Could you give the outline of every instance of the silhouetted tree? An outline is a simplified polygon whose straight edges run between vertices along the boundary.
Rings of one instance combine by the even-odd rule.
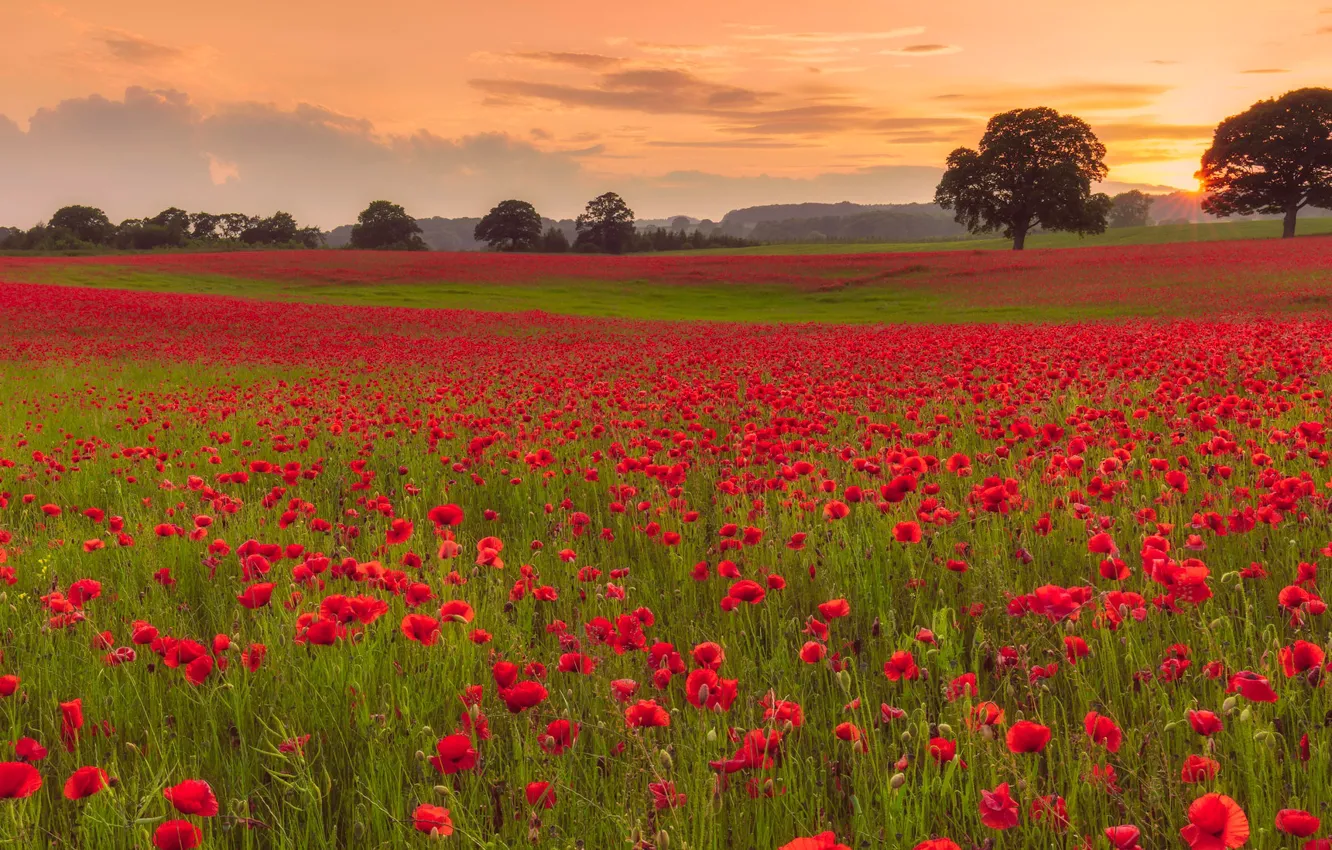
[[[208,213],[202,212],[190,215],[190,238],[211,241],[219,237],[218,230],[221,224],[222,216]]]
[[[146,220],[146,224],[155,225],[165,228],[177,230],[183,234],[189,233],[191,223],[191,217],[185,210],[175,207],[171,207]]]
[[[634,235],[634,213],[619,195],[612,191],[599,196],[588,203],[583,214],[578,216],[575,223],[577,236],[574,247],[584,250],[590,249],[607,253],[618,254],[632,247]]]
[[[1138,190],[1132,190],[1114,196],[1108,222],[1110,228],[1147,226],[1149,222],[1150,210],[1155,198]]]
[[[421,251],[430,250],[421,237],[422,230],[414,218],[407,214],[402,206],[383,200],[373,201],[359,216],[357,224],[353,226],[350,237],[349,247],[360,249]]]
[[[568,238],[560,228],[552,226],[546,230],[542,237],[539,250],[548,253],[563,253],[569,251],[570,245]]]
[[[1226,119],[1217,126],[1211,147],[1204,153],[1198,177],[1206,194],[1202,206],[1204,211],[1220,217],[1258,213],[1284,215],[1283,239],[1295,236],[1298,212],[1305,207],[1332,207],[1332,88],[1306,88],[1289,92],[1278,98],[1258,102],[1244,112]]]
[[[936,191],[935,201],[946,210],[954,210],[956,221],[974,233],[1000,231],[1013,241],[1014,251],[1023,249],[1027,235],[1035,226],[1050,231],[1066,231],[1084,234],[1104,232],[1111,203],[1109,196],[1091,193],[1091,184],[1106,177],[1105,149],[1085,121],[1046,107],[1008,111],[991,118],[977,150],[958,148],[948,156],[946,172]]]
[[[241,242],[254,245],[299,245],[309,248],[319,247],[323,242],[323,236],[317,227],[301,228],[293,217],[288,213],[280,211],[267,219],[249,219],[247,228],[238,236]]]
[[[219,216],[218,231],[224,239],[234,240],[239,239],[244,232],[259,223],[259,218],[237,213],[227,213]]]
[[[505,200],[496,205],[475,227],[474,238],[478,241],[486,242],[493,250],[508,251],[522,251],[534,249],[542,239],[542,220],[531,203],[518,200]]]
[[[72,205],[61,208],[54,213],[48,223],[48,227],[66,231],[79,241],[95,244],[103,244],[109,240],[115,232],[115,228],[102,210],[94,207],[78,205]]]

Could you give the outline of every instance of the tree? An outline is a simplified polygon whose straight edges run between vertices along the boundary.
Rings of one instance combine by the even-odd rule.
[[[145,224],[157,226],[172,230],[176,230],[183,234],[188,234],[191,224],[191,217],[185,210],[175,207],[171,207],[146,220]]]
[[[685,216],[677,216],[670,220],[669,228],[674,231],[685,231],[689,230],[691,226],[691,222],[689,218]]]
[[[1211,147],[1204,153],[1198,177],[1206,194],[1202,206],[1205,212],[1222,217],[1257,213],[1284,215],[1283,239],[1295,236],[1298,212],[1305,207],[1332,207],[1332,88],[1306,88],[1289,92],[1281,97],[1258,102],[1244,112],[1226,119],[1217,126]]]
[[[237,213],[227,213],[219,216],[218,229],[224,239],[233,240],[239,239],[243,233],[255,226],[260,222],[259,218]]]
[[[190,236],[195,239],[211,241],[219,237],[218,230],[222,223],[223,216],[203,212],[191,214],[189,218],[191,227]]]
[[[564,253],[569,251],[570,245],[567,237],[564,232],[560,228],[553,226],[546,230],[541,240],[540,247],[540,251],[547,253]]]
[[[422,231],[415,219],[408,215],[402,206],[383,200],[372,201],[358,217],[358,223],[352,227],[349,246],[358,249],[423,251],[429,249],[421,236]]]
[[[583,214],[579,215],[575,222],[577,233],[575,247],[584,250],[593,250],[616,254],[632,247],[634,235],[634,213],[617,193],[609,192],[599,196],[588,203]]]
[[[102,210],[90,206],[72,205],[59,209],[52,216],[48,224],[52,228],[66,231],[80,241],[101,245],[110,239],[116,230]]]
[[[1156,198],[1137,190],[1132,190],[1114,196],[1108,224],[1112,228],[1145,226],[1149,224],[1150,209]]]
[[[491,249],[503,251],[522,251],[535,249],[542,238],[542,221],[535,208],[528,202],[517,200],[504,200],[497,205],[475,226],[474,239],[487,243]]]
[[[1000,231],[1013,241],[1013,250],[1023,250],[1028,233],[1037,226],[1045,230],[1090,234],[1103,232],[1112,203],[1108,195],[1091,193],[1091,183],[1101,181],[1109,171],[1104,162],[1105,148],[1085,122],[1047,107],[1009,111],[991,118],[977,150],[958,148],[948,156],[946,172],[936,191],[936,204],[956,212],[955,220],[974,233]]]

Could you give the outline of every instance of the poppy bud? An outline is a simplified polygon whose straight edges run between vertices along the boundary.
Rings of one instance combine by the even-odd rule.
[[[900,739],[905,743],[909,743],[913,738],[912,734],[910,730],[904,730],[901,734]]]
[[[717,734],[715,729],[709,729],[707,734],[706,739],[709,744],[715,743],[717,739]]]
[[[418,750],[415,754],[415,758],[420,761],[421,760],[425,760],[426,756],[423,751]]]
[[[1266,742],[1270,740],[1274,737],[1273,733],[1269,730],[1259,730],[1253,734],[1253,740],[1259,742]]]
[[[939,735],[945,737],[952,737],[953,731],[950,725],[945,723],[942,723],[937,726]]]
[[[1225,617],[1216,617],[1209,625],[1209,631],[1217,631],[1225,624]]]
[[[1231,696],[1225,699],[1222,705],[1222,710],[1224,714],[1228,715],[1233,713],[1237,704],[1237,697]]]
[[[669,753],[665,750],[658,751],[658,760],[663,770],[668,772],[673,769],[673,762]]]
[[[661,830],[656,834],[654,841],[657,850],[669,850],[670,844],[669,834],[665,830]]]
[[[359,839],[363,838],[366,830],[364,823],[358,821],[354,823],[353,829],[353,833],[356,838]]]
[[[907,779],[904,773],[898,772],[893,775],[890,780],[890,785],[894,790],[899,789],[906,784]]]
[[[1250,721],[1252,717],[1252,712],[1251,708],[1247,707],[1240,713],[1240,720],[1246,723]]]
[[[710,694],[710,688],[706,683],[700,686],[698,693],[698,703],[701,705],[707,705]]]
[[[844,668],[837,673],[838,682],[844,692],[849,693],[851,685],[851,676],[848,668]]]
[[[446,797],[452,795],[452,789],[444,785],[436,785],[433,789],[438,795]]]

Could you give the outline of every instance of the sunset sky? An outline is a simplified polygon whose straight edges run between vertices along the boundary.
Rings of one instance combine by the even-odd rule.
[[[645,217],[678,214],[718,217],[734,206],[798,200],[880,202],[929,200],[944,156],[959,144],[974,145],[989,114],[1017,107],[1050,105],[1086,118],[1108,146],[1112,182],[1188,188],[1214,124],[1259,99],[1306,85],[1332,85],[1332,9],[1325,0],[1120,0],[1110,2],[952,0],[948,2],[724,0],[704,4],[421,0],[377,4],[339,0],[240,0],[204,5],[154,0],[0,0],[0,224],[30,225],[64,202],[102,205],[114,219],[151,214],[165,206],[267,213],[279,207],[327,228],[351,220],[366,201],[386,196],[418,215],[477,215],[506,196],[526,197],[553,218],[575,214],[593,193],[616,189]]]

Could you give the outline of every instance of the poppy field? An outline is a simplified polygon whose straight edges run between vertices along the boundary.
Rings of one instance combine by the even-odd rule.
[[[1329,392],[1332,387],[1332,322],[1318,307],[1332,243],[1303,239],[1298,263],[1280,245],[1184,247],[1174,268],[1150,251],[1138,263],[1194,282],[1163,300],[1194,317],[1075,322],[846,325],[701,322],[334,304],[70,285],[103,260],[0,265],[0,312],[0,845],[21,847],[154,848],[528,847],[654,850],[1301,848],[1332,847],[1332,700],[1327,686],[1329,618],[1321,593],[1332,558]],[[130,259],[121,265],[240,280],[301,280],[291,255]],[[1027,256],[1021,262],[1060,266],[1089,303],[1103,303],[1128,272],[1084,261]],[[352,255],[340,272],[327,251],[300,269],[410,286],[399,260]],[[826,258],[776,258],[769,273],[816,278]],[[1018,298],[975,277],[951,265],[968,298]],[[1160,287],[1123,285],[1120,298],[1145,311]]]
[[[795,256],[719,253],[608,256],[425,252],[323,251],[152,254],[69,258],[0,257],[0,280],[159,292],[186,292],[284,301],[518,312],[533,311],[591,316],[764,323],[821,322],[852,324],[884,322],[922,324],[1010,321],[1068,321],[1142,316],[1191,318],[1324,311],[1332,297],[1332,235],[1288,240],[1254,240],[1034,250],[1024,252],[967,250]]]

